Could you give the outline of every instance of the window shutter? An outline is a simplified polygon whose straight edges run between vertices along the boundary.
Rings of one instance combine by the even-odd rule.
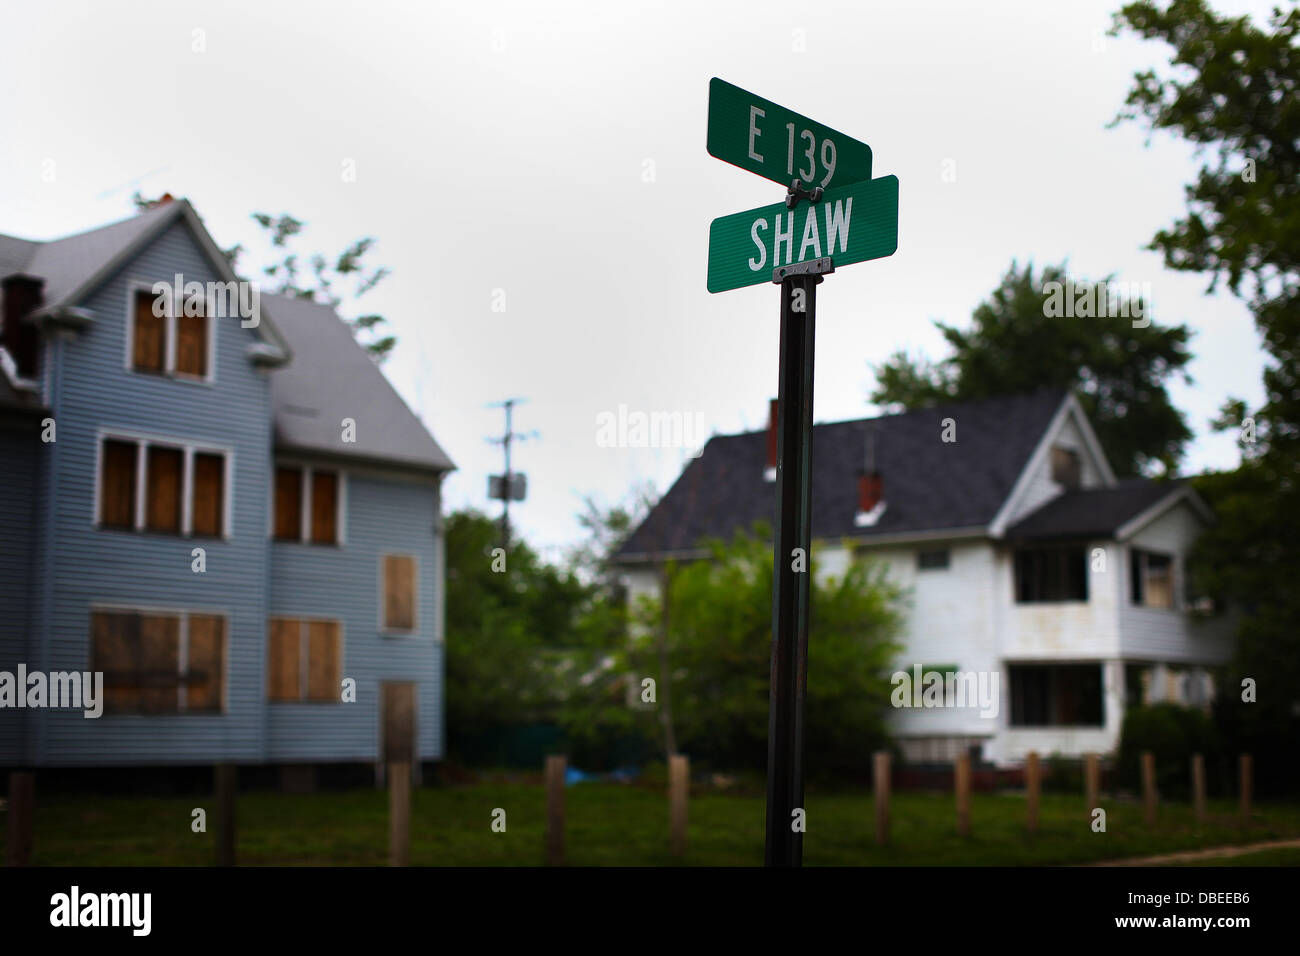
[[[207,373],[208,318],[204,315],[190,316],[181,314],[177,318],[176,373],[205,377]]]
[[[274,535],[277,540],[301,540],[302,474],[300,468],[276,468],[275,479],[275,502]]]
[[[103,527],[126,528],[130,529],[135,527],[135,501],[137,446],[133,443],[111,440],[103,442],[101,469],[100,522]]]
[[[314,701],[339,701],[341,693],[341,646],[338,621],[311,621],[308,625],[308,648],[309,660],[307,698]]]
[[[221,537],[223,531],[224,485],[225,458],[221,455],[196,453],[194,457],[192,531],[195,536]]]
[[[181,526],[182,483],[182,468],[183,454],[179,449],[155,446],[150,446],[147,451],[146,527],[150,530],[171,533],[179,533]]]
[[[415,565],[413,557],[398,555],[388,555],[384,557],[385,613],[385,628],[392,630],[410,630],[414,628],[414,603]]]
[[[186,711],[221,711],[224,698],[225,654],[225,621],[223,617],[208,615],[191,615],[189,619],[187,694]]]
[[[328,472],[312,472],[311,508],[311,540],[315,543],[332,544],[337,542],[337,530],[338,478],[336,474]]]
[[[298,619],[272,618],[270,623],[268,673],[268,699],[275,701],[295,701],[300,699],[300,664],[301,623]]]
[[[154,296],[150,292],[142,290],[136,293],[133,339],[133,367],[139,371],[161,372],[164,370],[166,317],[153,315]]]

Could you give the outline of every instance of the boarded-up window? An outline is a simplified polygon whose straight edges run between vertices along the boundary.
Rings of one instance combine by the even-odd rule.
[[[138,371],[163,373],[165,365],[166,317],[154,315],[155,296],[149,291],[141,290],[136,293],[134,315],[133,340],[133,368]]]
[[[100,524],[105,527],[134,529],[135,525],[135,509],[137,445],[132,442],[108,440],[103,443],[102,451],[100,493]]]
[[[415,626],[415,557],[404,555],[385,555],[384,560],[384,628],[391,630],[412,630]]]
[[[111,712],[136,711],[140,709],[141,676],[140,671],[140,615],[132,613],[113,613],[97,612],[92,615],[91,671],[104,673],[104,708]]]
[[[341,647],[338,621],[309,621],[308,626],[308,658],[307,699],[317,701],[340,701],[341,677]]]
[[[146,486],[146,526],[148,530],[167,533],[180,533],[181,527],[183,453],[180,449],[157,446],[150,446],[147,451]]]
[[[207,453],[195,453],[193,461],[193,494],[192,533],[197,536],[219,537],[223,531],[224,485],[225,456]]]
[[[1155,608],[1170,609],[1174,607],[1173,563],[1171,556],[1131,548],[1130,555],[1130,577],[1132,601],[1137,605]]]
[[[226,621],[217,615],[115,611],[93,611],[91,618],[91,670],[104,672],[105,711],[156,714],[221,711],[224,692]],[[183,658],[189,661],[184,676],[181,672],[180,663]]]
[[[301,695],[300,688],[301,621],[295,619],[273,618],[270,623],[268,647],[268,699],[274,701],[299,700]]]
[[[1081,478],[1081,464],[1079,454],[1073,450],[1054,445],[1051,449],[1051,466],[1052,480],[1062,485],[1067,489],[1076,489],[1080,486]]]
[[[275,475],[275,498],[274,537],[279,540],[300,540],[302,535],[302,470],[297,468],[277,467]]]
[[[335,473],[313,471],[311,478],[311,539],[312,543],[335,544],[337,539],[338,479]]]
[[[185,679],[186,693],[186,710],[194,712],[221,712],[225,690],[225,618],[209,615],[189,615],[188,665]]]
[[[179,709],[179,689],[180,685],[179,660],[180,618],[172,615],[142,614],[140,618],[140,643],[139,672],[141,680],[140,711],[146,713],[161,713],[174,712]]]
[[[207,317],[202,315],[196,316],[179,315],[176,319],[177,338],[175,360],[175,370],[177,374],[205,377],[207,373],[207,349],[208,341]]]
[[[339,622],[330,620],[307,620],[295,618],[271,618],[268,648],[268,699],[272,701],[310,701],[337,702],[341,699],[342,642]]]

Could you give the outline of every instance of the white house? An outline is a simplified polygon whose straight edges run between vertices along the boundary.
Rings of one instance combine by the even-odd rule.
[[[820,544],[818,574],[840,575],[855,554],[880,559],[908,597],[898,671],[913,675],[957,673],[952,685],[996,689],[992,705],[899,706],[891,714],[892,729],[907,759],[920,762],[948,761],[966,747],[993,764],[1014,765],[1030,750],[1074,756],[1115,749],[1127,701],[1168,700],[1204,706],[1213,695],[1211,668],[1226,661],[1231,649],[1230,621],[1202,611],[1186,592],[1185,560],[1195,538],[1213,516],[1191,486],[1182,482],[1116,478],[1076,397],[1060,390],[928,408],[880,418],[815,425],[813,440],[813,537]],[[775,519],[775,432],[713,437],[620,551],[631,594],[655,593],[658,561],[703,557],[702,540]],[[817,668],[816,632],[810,637],[809,668]]]

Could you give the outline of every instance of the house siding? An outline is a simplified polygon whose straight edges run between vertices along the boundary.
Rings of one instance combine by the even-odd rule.
[[[19,663],[30,663],[33,606],[32,595],[36,577],[32,560],[37,532],[35,493],[43,448],[38,430],[33,427],[9,427],[0,422],[0,535],[0,671],[15,673]],[[28,710],[0,711],[0,765],[22,763],[25,757],[24,744]]]
[[[96,320],[80,337],[62,343],[55,388],[58,434],[49,517],[54,543],[52,578],[48,581],[51,615],[43,631],[45,670],[86,670],[89,666],[91,609],[105,605],[219,613],[227,618],[226,710],[224,714],[110,715],[87,721],[79,711],[42,711],[38,713],[40,763],[74,765],[254,761],[262,758],[261,697],[267,570],[265,507],[271,437],[268,379],[248,362],[245,349],[256,340],[254,331],[241,328],[237,318],[215,320],[214,383],[201,385],[127,370],[128,294],[136,283],[171,282],[175,273],[203,283],[219,279],[183,223],[173,224],[83,301]],[[96,529],[94,509],[99,441],[102,431],[118,431],[222,446],[231,450],[229,540],[210,540]],[[193,572],[191,549],[206,549],[206,573]]]
[[[436,482],[365,476],[345,470],[345,544],[336,547],[280,542],[271,544],[271,616],[331,618],[342,622],[343,648],[342,676],[356,679],[357,695],[355,703],[268,703],[268,760],[377,760],[380,736],[380,683],[387,681],[417,681],[417,739],[420,760],[438,759],[443,755],[442,698],[443,689],[442,594],[443,567],[439,537],[439,490]],[[403,635],[384,634],[381,627],[382,557],[386,554],[414,554],[417,559],[416,631]]]
[[[1201,620],[1188,613],[1182,605],[1185,593],[1186,570],[1185,559],[1202,527],[1201,519],[1184,500],[1136,532],[1124,546],[1119,616],[1123,655],[1132,659],[1207,664],[1225,663],[1231,654],[1233,621],[1230,615]],[[1139,607],[1133,604],[1128,564],[1133,547],[1173,555],[1175,609]]]

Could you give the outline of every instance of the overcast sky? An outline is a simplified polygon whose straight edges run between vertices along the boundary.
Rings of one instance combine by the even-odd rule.
[[[1107,130],[1138,70],[1167,63],[1168,47],[1102,35],[1118,2],[816,3],[814,13],[783,3],[387,3],[187,2],[41,3],[8,9],[0,36],[0,232],[46,240],[129,216],[132,191],[189,197],[220,245],[257,244],[251,211],[289,212],[308,223],[304,248],[334,253],[364,234],[378,239],[373,258],[393,275],[344,315],[380,311],[401,341],[384,371],[460,467],[446,482],[447,506],[500,510],[486,499],[486,475],[500,469],[501,411],[488,403],[522,395],[515,427],[540,434],[520,447],[514,463],[529,476],[529,500],[511,511],[524,535],[542,547],[573,542],[583,494],[611,504],[646,479],[663,492],[680,471],[690,450],[599,448],[597,416],[619,409],[700,414],[709,433],[761,428],[777,383],[779,290],[768,284],[710,296],[705,289],[709,221],[784,198],[781,187],[708,156],[705,145],[708,80],[715,75],[871,144],[874,174],[900,177],[900,245],[894,257],[845,267],[819,287],[814,415],[820,422],[868,416],[869,365],[899,348],[944,355],[932,319],[963,326],[1014,260],[1069,264],[1074,275],[1151,283],[1155,320],[1193,328],[1193,385],[1171,389],[1196,433],[1183,470],[1235,464],[1232,439],[1209,434],[1206,423],[1229,394],[1258,402],[1263,355],[1247,309],[1228,295],[1205,296],[1205,277],[1168,271],[1143,245],[1184,210],[1183,187],[1198,166],[1189,147],[1131,124]],[[1215,1],[1216,10],[1265,17],[1269,4]]]

